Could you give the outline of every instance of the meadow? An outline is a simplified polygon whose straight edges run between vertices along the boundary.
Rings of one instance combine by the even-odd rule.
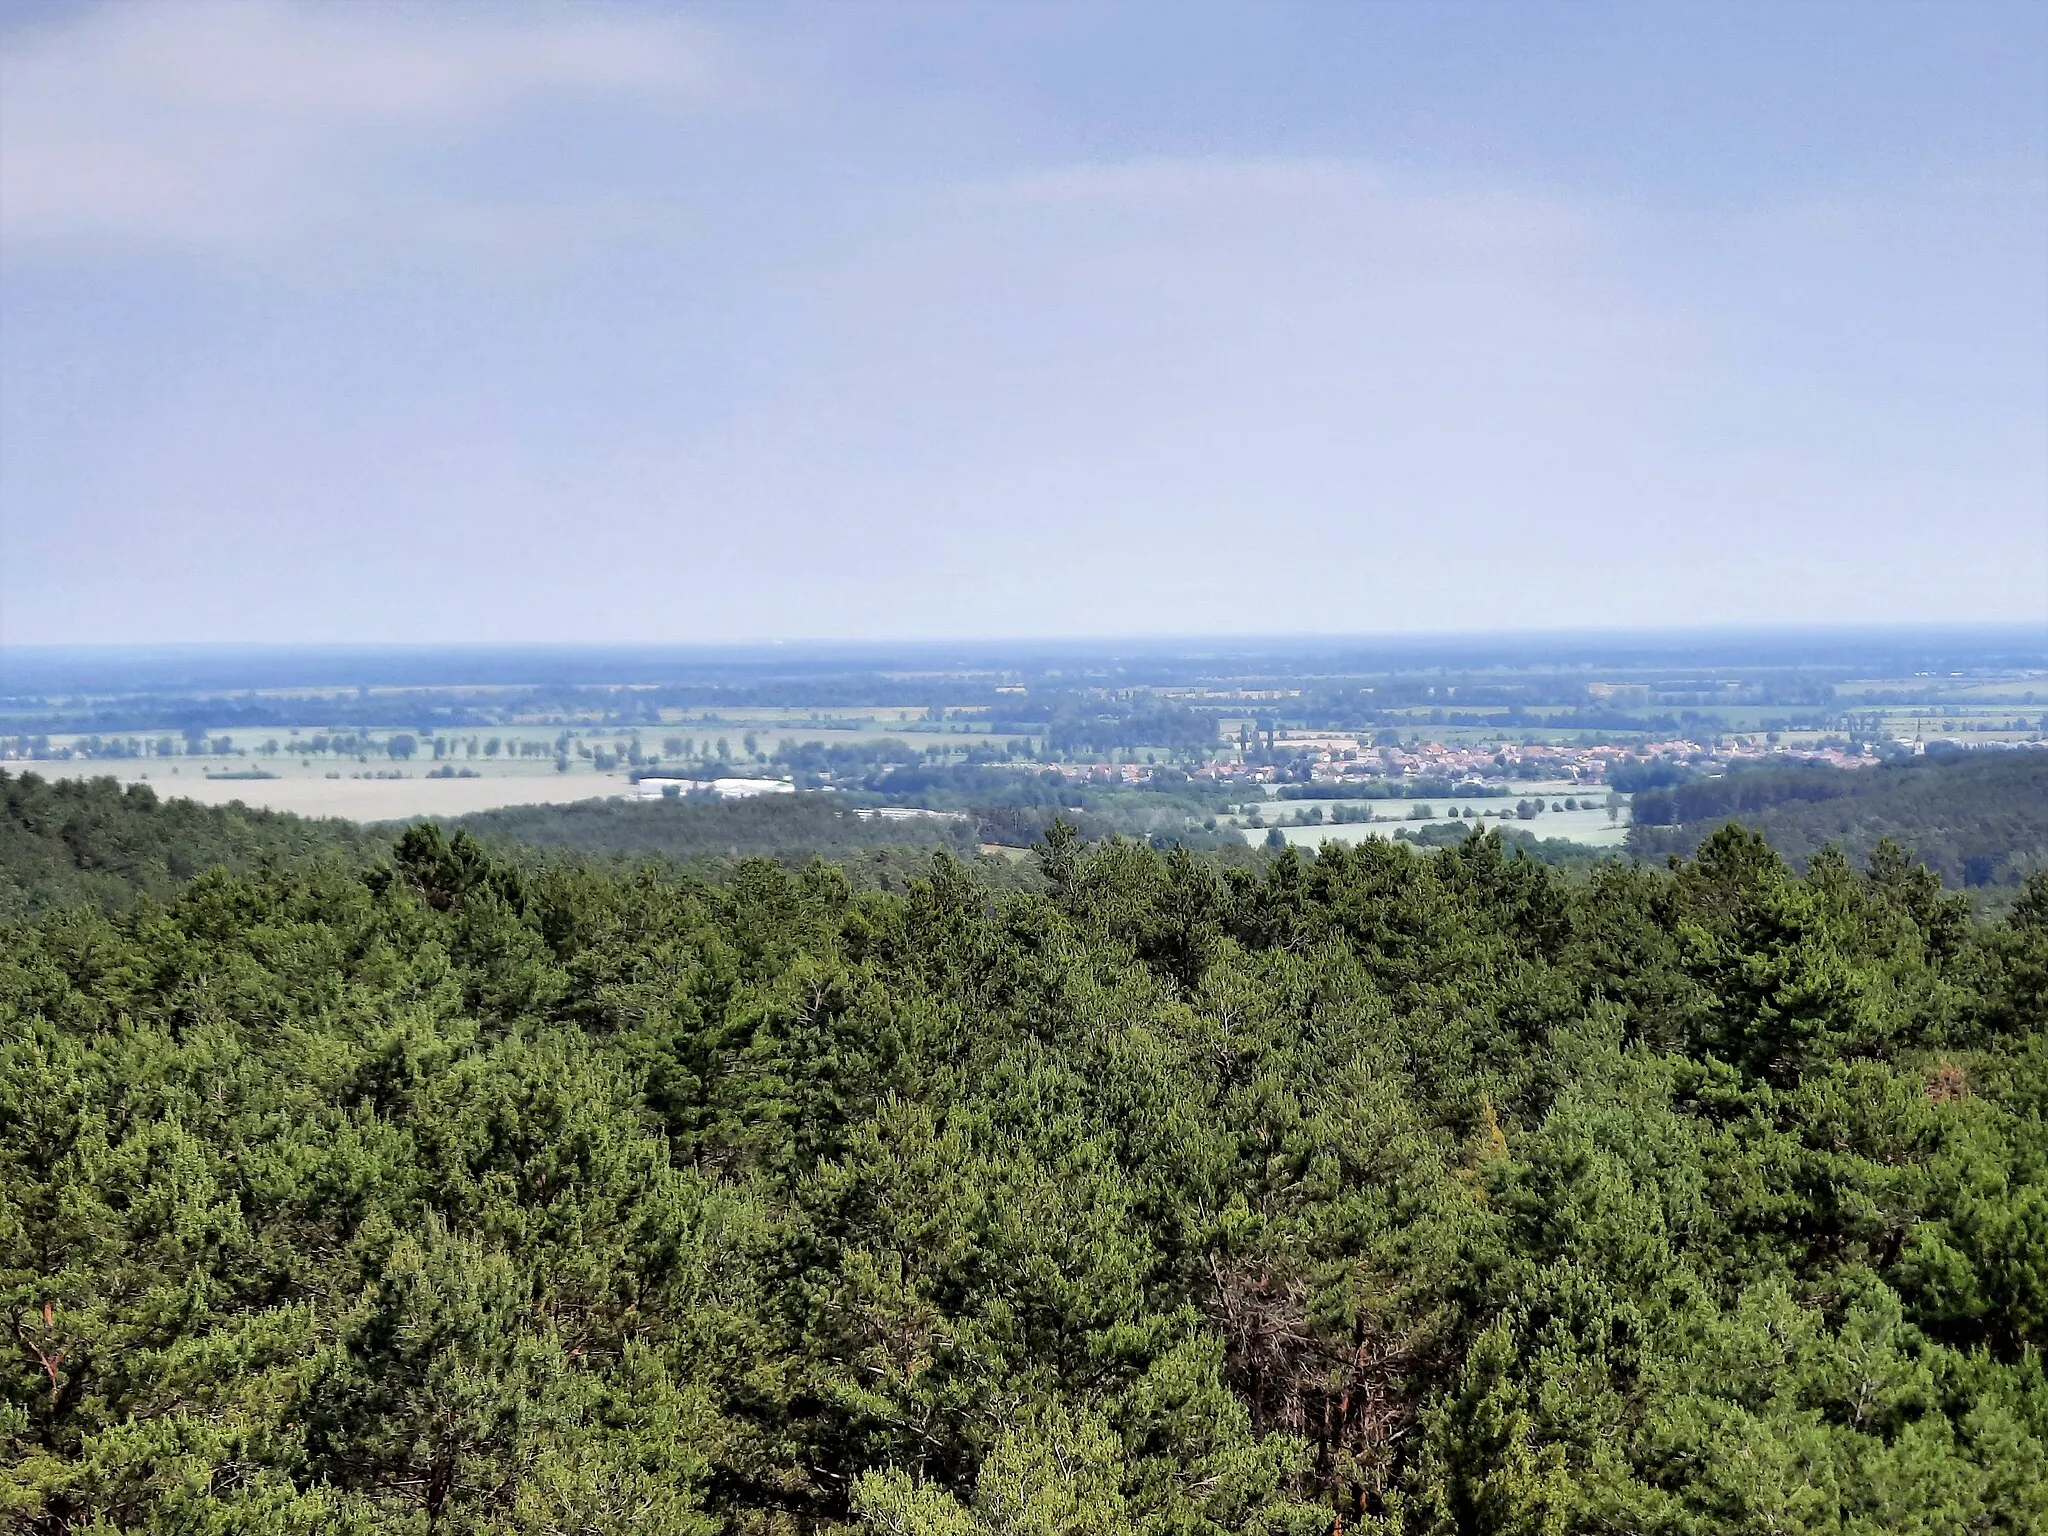
[[[587,769],[561,774],[529,763],[501,765],[470,778],[428,778],[424,768],[369,770],[403,777],[361,777],[342,770],[279,765],[271,778],[226,777],[250,772],[246,760],[200,758],[130,772],[126,763],[68,761],[19,765],[50,779],[116,778],[124,784],[147,784],[159,793],[213,806],[235,804],[314,817],[341,817],[360,822],[463,815],[512,806],[567,803],[624,795],[630,786],[624,773],[598,774]]]
[[[81,755],[30,759],[20,764],[50,778],[112,777],[214,806],[238,802],[257,808],[368,821],[460,815],[518,805],[563,804],[627,794],[631,753],[638,751],[646,764],[700,763],[716,757],[761,768],[784,740],[823,740],[832,746],[887,741],[920,753],[981,745],[1007,749],[1011,736],[994,737],[973,722],[929,722],[921,708],[883,707],[827,716],[815,710],[769,708],[682,712],[660,726],[625,727],[521,723],[429,732],[400,723],[337,732],[326,726],[230,728],[206,732],[211,751],[188,755],[176,740],[177,755],[88,756],[89,744],[120,741],[152,755],[162,733],[52,734],[48,749]],[[334,741],[338,735],[370,739],[366,751],[313,750],[315,740]],[[394,759],[385,745],[400,735],[414,738],[413,755]],[[669,749],[673,741],[685,745],[681,756]]]
[[[1392,838],[1401,827],[1412,831],[1439,824],[1496,825],[1517,828],[1541,838],[1561,838],[1593,846],[1620,849],[1630,824],[1625,804],[1610,817],[1605,789],[1596,791],[1597,804],[1585,803],[1573,810],[1549,809],[1586,793],[1583,786],[1547,781],[1511,786],[1512,798],[1463,799],[1453,796],[1342,800],[1289,801],[1271,800],[1244,806],[1232,820],[1248,843],[1263,844],[1276,826],[1287,843],[1310,852],[1326,841],[1345,843]],[[1528,821],[1516,817],[1514,808],[1521,799],[1541,799],[1546,809]],[[1293,824],[1297,815],[1322,811],[1321,823]],[[1372,820],[1333,820],[1341,807],[1346,814]],[[1452,808],[1478,813],[1472,817],[1449,815]],[[1248,813],[1257,810],[1256,824]]]

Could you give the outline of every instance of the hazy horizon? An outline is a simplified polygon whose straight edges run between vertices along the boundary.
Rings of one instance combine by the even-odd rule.
[[[2048,11],[2034,5],[1530,6],[492,6],[172,4],[17,6],[0,32],[0,643],[800,644],[1380,637],[2048,623]]]
[[[903,668],[1052,676],[1093,676],[1113,667],[1134,684],[1207,670],[1228,673],[1249,666],[1301,679],[1362,668],[1400,671],[1553,669],[1624,673],[1659,667],[1752,669],[1821,674],[2031,676],[2048,667],[2048,625],[2024,624],[1779,627],[1320,635],[806,639],[769,641],[341,643],[183,642],[149,644],[0,645],[0,690],[16,696],[197,690],[225,694],[298,689],[652,685],[712,676],[921,675]]]

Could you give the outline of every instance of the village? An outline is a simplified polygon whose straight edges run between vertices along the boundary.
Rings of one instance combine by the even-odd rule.
[[[1266,785],[1290,783],[1392,788],[1402,784],[1502,784],[1529,782],[1613,785],[1616,769],[1644,768],[1654,764],[1681,765],[1698,772],[1715,773],[1740,765],[1767,761],[1812,763],[1847,769],[1877,766],[1885,756],[1870,744],[1785,747],[1744,738],[1716,743],[1677,738],[1632,745],[1556,745],[1500,741],[1461,745],[1419,740],[1403,745],[1372,745],[1369,733],[1339,734],[1276,731],[1258,751],[1221,753],[1194,766],[1169,770],[1212,779]],[[1113,780],[1129,784],[1148,783],[1165,765],[1149,762],[1052,762],[1032,765],[1077,782]]]

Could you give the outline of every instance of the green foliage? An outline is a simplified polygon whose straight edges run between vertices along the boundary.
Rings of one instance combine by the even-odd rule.
[[[637,804],[610,800],[514,807],[463,817],[458,824],[489,842],[617,854],[658,855],[679,860],[757,856],[804,860],[814,853],[832,857],[884,847],[919,849],[920,859],[941,846],[963,856],[974,853],[974,827],[967,821],[928,816],[890,820],[861,818],[835,796],[797,793],[732,800],[676,799]]]
[[[840,866],[737,859],[716,880],[513,861],[465,833],[415,827],[376,869],[258,864],[112,916],[78,906],[0,928],[0,1524],[25,1531],[578,1533],[1061,1536],[1382,1533],[2048,1531],[2048,875],[1992,923],[1888,845],[1859,870],[1832,853],[1796,872],[1756,835],[1726,830],[1671,873],[1607,863],[1570,879],[1485,832],[1431,853],[1387,841],[1280,854],[1257,872],[1054,828],[1030,889],[997,890],[943,849],[902,892],[866,889]]]
[[[864,818],[835,795],[795,794],[726,801],[677,798],[642,804],[595,800],[568,804],[515,807],[458,818],[449,824],[473,835],[498,858],[528,866],[566,862],[627,875],[649,861],[700,879],[725,880],[741,859],[766,857],[795,872],[819,856],[837,861],[858,888],[903,892],[926,871],[931,854],[942,849],[973,865],[984,883],[1011,888],[1031,883],[1032,869],[1003,855],[983,855],[977,839],[986,830],[969,817]]]
[[[1560,869],[1584,873],[1603,862],[1615,858],[1614,851],[1562,838],[1540,838],[1521,828],[1503,826],[1491,831],[1510,848],[1524,852],[1533,859]],[[1395,839],[1428,849],[1456,846],[1469,837],[1469,828],[1457,823],[1434,822],[1414,829],[1399,827],[1393,834]]]
[[[314,820],[242,806],[207,807],[183,798],[161,800],[147,784],[124,787],[114,778],[46,780],[30,772],[14,776],[0,769],[0,918],[28,916],[58,906],[87,905],[115,912],[144,895],[165,899],[194,874],[217,866],[246,871],[268,860],[298,860],[322,855],[364,863],[387,845],[387,838],[344,821]]]
[[[739,857],[767,856],[794,868],[820,854],[871,872],[866,882],[900,890],[923,860],[940,847],[968,861],[988,845],[1022,851],[1037,844],[1057,820],[1066,820],[1094,839],[1119,834],[1149,840],[1161,848],[1180,843],[1244,865],[1253,860],[1235,831],[1202,828],[1218,806],[1219,793],[1163,784],[1161,788],[1067,787],[1018,770],[958,766],[947,769],[903,769],[876,778],[877,790],[769,795],[727,802],[680,795],[641,805],[604,801],[508,808],[464,817],[458,824],[501,850],[523,847],[571,850],[578,856],[659,857],[683,863],[701,875],[716,876]],[[1013,885],[1000,866],[984,864],[981,872],[991,883]],[[915,809],[939,814],[905,815]]]
[[[1839,846],[1854,860],[1868,859],[1884,841],[1895,842],[1952,886],[2015,890],[2031,870],[2048,867],[2048,752],[2022,751],[1939,755],[1862,771],[1798,767],[1755,768],[1637,795],[1633,801],[1628,850],[1645,858],[1674,853],[1690,856],[1715,829],[1732,817],[1762,833],[1774,848],[1800,864],[1827,846]]]

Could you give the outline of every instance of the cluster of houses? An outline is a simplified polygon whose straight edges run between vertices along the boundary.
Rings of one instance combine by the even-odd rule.
[[[1624,746],[1610,744],[1573,746],[1498,741],[1463,745],[1435,742],[1374,746],[1369,735],[1275,732],[1270,755],[1282,761],[1249,763],[1227,755],[1191,768],[1173,769],[1220,781],[1254,784],[1301,779],[1305,768],[1310,782],[1335,784],[1430,780],[1532,782],[1595,785],[1611,784],[1616,767],[1654,762],[1681,762],[1713,772],[1741,762],[1766,759],[1819,762],[1845,768],[1871,767],[1881,760],[1866,747],[1787,748],[1746,738],[1707,743],[1681,738]],[[1106,762],[1033,764],[1040,771],[1052,771],[1073,782],[1145,784],[1161,769],[1152,763]]]

